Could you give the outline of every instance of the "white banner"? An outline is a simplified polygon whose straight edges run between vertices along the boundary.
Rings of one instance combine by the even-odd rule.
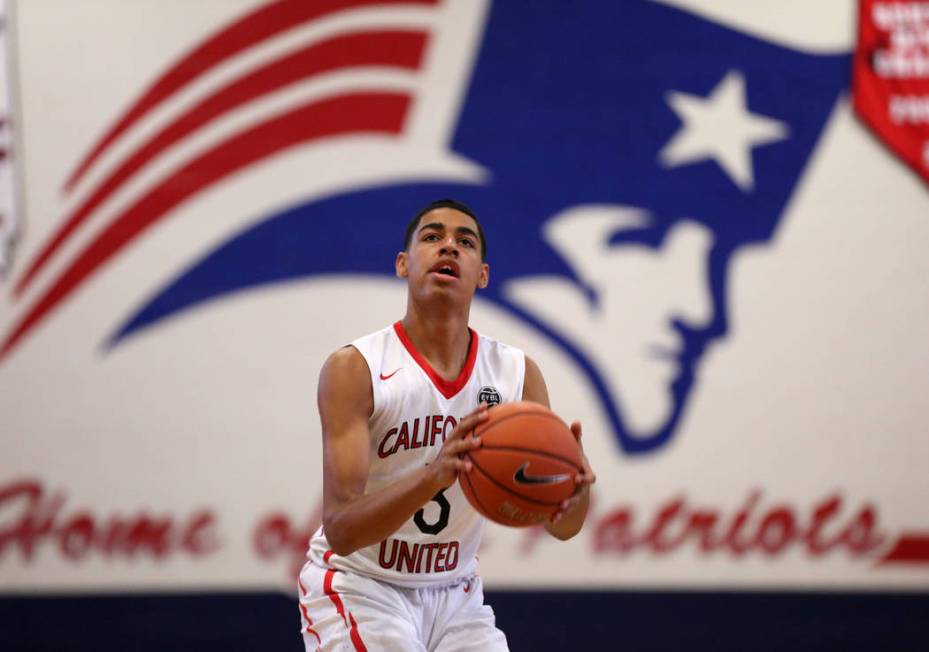
[[[46,591],[282,588],[289,591],[321,514],[321,444],[315,401],[317,371],[331,351],[402,316],[407,292],[391,271],[406,221],[426,201],[451,194],[473,205],[487,231],[492,286],[474,300],[472,327],[522,348],[540,364],[557,413],[583,422],[585,448],[599,477],[588,522],[579,536],[564,544],[539,533],[487,525],[479,570],[490,587],[929,588],[929,439],[925,435],[925,396],[929,386],[929,256],[929,194],[858,123],[848,102],[848,61],[854,30],[848,5],[803,3],[803,38],[734,4],[731,16],[694,14],[684,3],[626,2],[601,17],[591,5],[519,15],[518,3],[414,0],[289,2],[212,0],[195,2],[18,2],[16,14],[25,203],[31,209],[0,312],[0,591]]]

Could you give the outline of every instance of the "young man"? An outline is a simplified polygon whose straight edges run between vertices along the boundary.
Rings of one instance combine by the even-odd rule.
[[[493,611],[484,604],[476,557],[483,520],[468,503],[456,481],[458,472],[471,467],[458,456],[480,445],[480,439],[463,437],[487,418],[487,397],[504,402],[523,399],[549,405],[545,382],[536,364],[519,350],[476,333],[467,326],[474,290],[488,286],[489,274],[483,230],[470,208],[458,202],[444,199],[429,205],[410,222],[395,263],[397,276],[408,280],[407,314],[394,325],[360,339],[330,355],[321,372],[318,395],[323,441],[324,499],[323,527],[315,534],[298,584],[306,650],[465,651],[483,652],[508,650],[505,637],[495,626]],[[583,472],[576,477],[577,491],[544,527],[556,538],[567,539],[579,532],[587,512],[589,487],[595,478],[585,458]],[[581,424],[573,423],[572,431],[580,441]]]

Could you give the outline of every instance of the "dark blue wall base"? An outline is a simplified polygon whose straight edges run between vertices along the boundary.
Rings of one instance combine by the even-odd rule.
[[[787,650],[929,652],[929,594],[869,594],[645,592],[488,592],[487,601],[493,606],[513,652],[542,650],[717,651],[723,650],[778,651]],[[227,652],[246,650],[297,652],[302,650],[296,601],[278,594],[201,594],[87,597],[0,597],[0,651],[140,651],[189,650]]]

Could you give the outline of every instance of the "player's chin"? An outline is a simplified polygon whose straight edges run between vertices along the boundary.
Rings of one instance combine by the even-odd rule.
[[[425,284],[425,289],[427,293],[435,295],[455,296],[467,294],[466,286],[457,279],[450,277],[443,277],[439,276],[438,278],[432,278]]]
[[[451,287],[453,286],[441,287],[434,285],[427,290],[424,294],[428,299],[445,303],[460,304],[466,304],[472,301],[474,293],[468,291],[463,286]]]

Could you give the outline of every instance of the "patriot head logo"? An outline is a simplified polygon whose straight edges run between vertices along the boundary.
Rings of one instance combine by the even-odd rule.
[[[809,54],[778,46],[668,6],[644,0],[582,2],[531,10],[521,3],[423,0],[281,0],[260,5],[206,36],[200,45],[140,87],[138,96],[76,164],[64,183],[66,208],[54,232],[13,274],[17,316],[0,341],[0,365],[64,307],[166,225],[189,221],[190,254],[156,276],[169,281],[143,288],[101,337],[110,347],[224,296],[298,278],[329,275],[389,276],[407,218],[432,199],[452,196],[474,207],[488,235],[492,285],[480,295],[545,336],[583,371],[623,451],[631,455],[657,450],[674,437],[700,375],[702,357],[714,340],[727,336],[727,287],[733,254],[743,247],[769,244],[832,108],[847,84],[848,57]],[[205,193],[232,193],[249,173],[274,179],[275,197],[198,223],[181,209]]]

